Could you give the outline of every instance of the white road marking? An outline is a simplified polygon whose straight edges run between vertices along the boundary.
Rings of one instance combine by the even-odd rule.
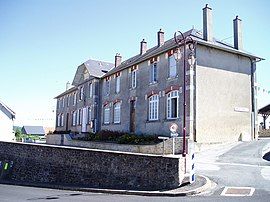
[[[252,196],[255,190],[255,188],[251,187],[225,187],[221,194],[223,196]],[[227,189],[245,189],[250,190],[249,194],[233,194],[225,193],[229,190]]]
[[[270,167],[266,167],[261,169],[261,174],[264,179],[269,180],[270,180]]]
[[[240,166],[249,167],[264,168],[269,168],[269,166],[265,166],[259,165],[250,164],[234,163],[218,162],[196,162],[199,164],[218,165],[225,165]]]

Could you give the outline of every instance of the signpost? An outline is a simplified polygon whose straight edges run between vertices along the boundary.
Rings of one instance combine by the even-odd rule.
[[[177,131],[178,127],[177,124],[173,123],[170,125],[171,136],[173,141],[172,146],[173,146],[172,151],[173,149],[173,155],[175,155],[175,139],[178,135]]]

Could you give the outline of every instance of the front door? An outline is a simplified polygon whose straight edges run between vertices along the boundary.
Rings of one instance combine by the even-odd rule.
[[[130,101],[130,132],[133,133],[135,132],[135,100],[131,100],[133,101]]]
[[[83,109],[82,114],[82,131],[80,132],[87,132],[87,108],[83,108],[82,111]]]
[[[70,130],[69,129],[69,113],[67,113],[66,120],[66,131]]]

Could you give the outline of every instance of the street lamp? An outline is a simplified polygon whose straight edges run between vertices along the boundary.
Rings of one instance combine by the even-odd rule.
[[[182,33],[183,32],[178,31],[176,33],[175,31],[174,38],[175,42],[177,45],[177,47],[174,52],[174,57],[178,64],[180,62],[183,54],[183,68],[184,66],[183,80],[184,84],[183,85],[183,131],[183,147],[182,156],[185,157],[187,152],[186,151],[186,62],[188,61],[191,70],[195,62],[194,49],[195,51],[195,43],[191,36],[190,35],[186,36]],[[188,49],[190,53],[189,54],[187,59],[186,57],[186,53],[187,49]],[[183,49],[181,49],[181,46],[183,46]]]

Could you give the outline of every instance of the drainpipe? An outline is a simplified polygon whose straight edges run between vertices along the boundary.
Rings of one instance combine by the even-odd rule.
[[[255,85],[253,84],[257,83],[256,70],[256,63],[261,61],[265,59],[258,58],[260,59],[258,60],[257,60],[253,58],[249,58],[251,63],[251,99],[252,107],[251,122],[252,128],[251,133],[253,137],[253,140],[257,140],[258,138],[257,134],[256,136],[257,118],[257,98],[254,97],[257,96],[257,90]]]

